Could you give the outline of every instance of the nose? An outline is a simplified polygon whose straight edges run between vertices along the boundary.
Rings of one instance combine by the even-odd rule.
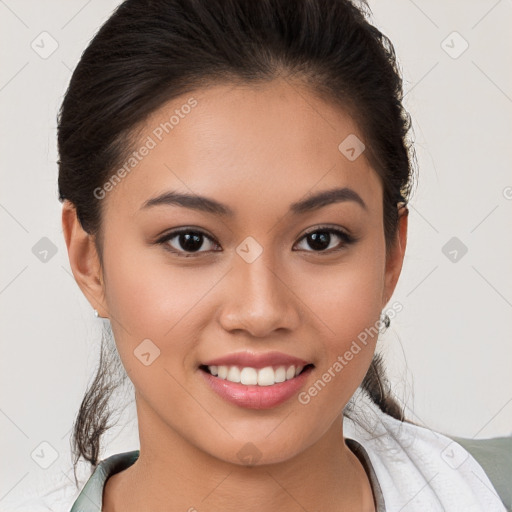
[[[265,250],[255,261],[249,263],[236,256],[231,270],[226,277],[226,292],[219,319],[220,323],[225,330],[230,332],[242,330],[255,337],[270,337],[274,331],[281,330],[294,331],[299,324],[301,317],[299,309],[300,301],[287,281],[285,274],[269,264],[270,262],[265,256]]]

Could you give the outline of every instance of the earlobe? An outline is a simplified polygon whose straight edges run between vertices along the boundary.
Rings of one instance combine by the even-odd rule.
[[[69,201],[65,200],[63,204],[62,215],[62,226],[68,254],[71,269],[77,283],[92,307],[98,311],[100,317],[108,317],[108,313],[104,304],[104,285],[99,257],[94,242],[94,237],[83,229],[78,219],[75,206]]]
[[[406,205],[399,209],[398,227],[395,239],[386,262],[385,284],[383,296],[384,304],[385,305],[393,293],[400,275],[404,259],[407,242],[408,216],[409,211]]]

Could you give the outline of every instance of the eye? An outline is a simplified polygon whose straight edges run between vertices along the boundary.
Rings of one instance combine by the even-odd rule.
[[[355,242],[356,238],[338,229],[330,227],[318,227],[314,230],[307,233],[299,240],[301,241],[305,241],[315,250],[306,252],[326,252],[330,253],[343,249],[343,247]],[[344,242],[333,245],[335,249],[326,251],[333,248],[330,244],[333,240],[333,235]]]
[[[204,245],[205,239],[211,245],[218,248],[219,246],[214,239],[200,230],[189,228],[181,228],[183,229],[173,231],[161,237],[155,243],[163,245],[165,249],[180,257],[196,257],[201,253],[207,253],[213,249],[200,250]],[[330,227],[319,227],[305,234],[298,242],[306,241],[314,250],[305,252],[314,252],[327,253],[335,252],[350,244],[355,242],[356,238],[341,230]],[[334,249],[330,246],[333,239],[333,235],[343,242],[334,245]]]
[[[181,257],[196,257],[194,253],[209,252],[209,250],[203,251],[198,250],[204,245],[204,241],[206,240],[215,245],[218,246],[212,238],[201,231],[189,228],[185,228],[180,230],[176,230],[165,235],[155,242],[163,245],[165,249]]]

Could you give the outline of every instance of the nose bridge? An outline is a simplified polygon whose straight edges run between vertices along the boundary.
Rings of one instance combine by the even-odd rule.
[[[271,250],[267,251],[253,240],[249,240],[240,244],[234,257],[233,265],[230,278],[230,285],[223,311],[222,320],[225,329],[245,329],[255,336],[265,336],[275,329],[282,328],[294,329],[299,317],[293,303],[293,295],[287,288],[285,282],[285,276],[280,276],[275,264],[275,260]]]
[[[265,251],[256,259],[249,263],[244,260],[237,262],[237,272],[240,276],[243,288],[247,289],[247,296],[256,301],[255,307],[260,302],[265,305],[278,300],[278,295],[282,294],[282,283],[276,275],[275,262],[270,256],[270,251]]]

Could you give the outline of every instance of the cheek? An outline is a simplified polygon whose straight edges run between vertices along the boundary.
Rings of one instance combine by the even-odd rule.
[[[182,364],[191,352],[191,342],[197,337],[191,324],[193,307],[206,291],[202,287],[191,286],[191,279],[183,269],[164,264],[158,247],[153,248],[132,246],[127,242],[119,241],[104,250],[104,262],[106,273],[106,300],[110,315],[112,328],[117,348],[125,369],[138,392],[148,400],[164,403],[169,401],[169,396],[179,396],[180,388],[171,376],[180,374]]]
[[[321,333],[320,337],[319,350],[322,354],[315,381],[298,396],[299,402],[317,423],[312,422],[310,427],[319,431],[326,429],[339,414],[361,383],[371,363],[379,333],[379,320],[381,311],[382,267],[378,259],[359,259],[357,265],[348,265],[345,269],[333,274],[329,280],[323,280],[325,286],[317,290],[310,300],[311,309],[319,314],[315,331]]]
[[[160,337],[171,328],[177,321],[185,316],[191,305],[198,301],[201,291],[195,286],[191,286],[191,277],[189,271],[165,264],[165,256],[162,256],[163,248],[157,247],[146,247],[140,243],[119,242],[105,250],[105,266],[107,274],[106,298],[109,310],[116,321],[130,332],[140,333],[147,337],[153,336]]]
[[[374,324],[379,318],[382,305],[381,299],[384,280],[384,261],[377,251],[368,252],[374,257],[364,257],[357,253],[349,261],[337,267],[327,267],[315,276],[314,281],[308,286],[309,292],[303,296],[309,297],[306,301],[325,324],[326,333],[344,344],[350,339],[357,338],[360,332],[370,325]]]
[[[175,263],[167,263],[165,249],[158,247],[144,247],[141,243],[133,244],[120,240],[104,250],[104,263],[106,271],[106,301],[110,313],[112,328],[117,344],[119,352],[127,364],[132,360],[134,351],[143,340],[150,339],[160,350],[159,363],[165,362],[172,367],[191,357],[193,345],[200,336],[198,332],[207,316],[204,310],[208,295],[222,276],[222,272],[205,271],[198,268],[180,266]]]
[[[379,334],[385,262],[383,248],[377,243],[371,247],[366,246],[354,253],[350,260],[338,267],[327,267],[322,270],[326,275],[316,274],[316,287],[310,286],[309,298],[306,302],[315,314],[311,316],[317,323],[315,330],[322,333],[322,364],[321,373],[329,371],[337,377],[329,380],[329,374],[323,380],[334,383],[329,385],[337,399],[343,397],[348,399],[363,378],[371,362]]]

